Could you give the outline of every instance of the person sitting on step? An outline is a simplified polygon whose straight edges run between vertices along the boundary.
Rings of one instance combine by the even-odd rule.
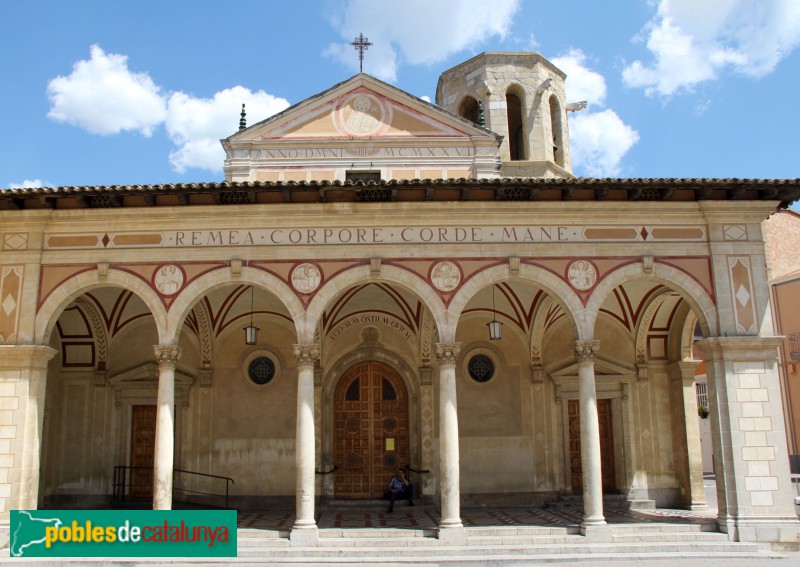
[[[414,486],[406,477],[404,468],[399,468],[396,474],[391,479],[388,486],[390,502],[387,513],[392,513],[393,511],[394,503],[397,498],[407,498],[409,505],[414,506],[413,498]]]

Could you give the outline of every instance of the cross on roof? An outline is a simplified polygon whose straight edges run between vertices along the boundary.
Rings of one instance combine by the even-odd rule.
[[[368,47],[373,45],[361,32],[351,44],[359,51],[359,56],[360,72],[363,72],[363,65],[364,51],[368,49]]]

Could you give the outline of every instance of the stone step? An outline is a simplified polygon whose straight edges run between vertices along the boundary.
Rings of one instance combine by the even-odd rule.
[[[473,547],[481,547],[488,548],[492,547],[521,546],[563,545],[568,544],[582,544],[584,540],[583,536],[576,534],[572,535],[563,535],[559,536],[555,535],[514,536],[510,535],[496,536],[476,536],[468,535],[468,546]]]
[[[631,533],[614,534],[614,543],[625,543],[646,542],[650,543],[661,542],[713,542],[728,541],[727,534],[708,532],[686,532],[678,533],[668,532],[656,533],[652,532],[646,533],[641,533],[629,532]]]
[[[419,529],[388,528],[384,529],[378,528],[362,528],[336,529],[327,528],[319,530],[320,539],[339,538],[416,538],[435,537],[438,531],[434,529],[427,530]]]
[[[718,526],[713,522],[701,522],[693,524],[659,523],[652,523],[613,524],[609,526],[614,534],[629,533],[667,532],[676,533],[709,532],[718,532]]]
[[[369,562],[382,559],[421,558],[433,563],[449,557],[479,556],[495,562],[498,556],[524,557],[545,556],[563,558],[566,554],[584,558],[605,555],[620,555],[630,557],[634,555],[661,555],[673,557],[696,554],[699,558],[731,553],[762,555],[757,544],[729,542],[672,542],[658,543],[592,544],[582,543],[554,545],[504,545],[495,547],[457,546],[350,546],[338,547],[334,545],[313,547],[267,548],[257,549],[241,548],[238,556],[242,558],[302,558],[313,560],[336,558],[346,558],[361,562]]]
[[[473,527],[469,526],[466,530],[468,537],[479,536],[497,536],[514,535],[539,536],[558,535],[579,534],[581,529],[577,526],[567,526],[551,527],[531,526]]]

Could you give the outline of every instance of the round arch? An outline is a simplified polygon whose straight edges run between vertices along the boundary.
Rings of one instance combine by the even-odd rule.
[[[53,290],[37,312],[35,323],[35,331],[34,335],[36,344],[47,344],[59,315],[67,305],[77,297],[93,289],[110,286],[122,288],[133,293],[142,300],[154,318],[159,338],[160,344],[166,344],[167,314],[165,307],[156,292],[146,283],[138,277],[123,271],[113,269],[109,269],[107,275],[101,279],[97,270],[87,271],[72,277]]]
[[[585,310],[585,317],[581,324],[581,333],[587,338],[592,338],[596,320],[600,309],[606,299],[616,287],[629,281],[640,280],[656,282],[677,291],[690,306],[696,315],[701,326],[704,336],[711,336],[717,332],[718,326],[716,308],[713,301],[700,284],[684,272],[673,267],[662,264],[654,263],[650,273],[645,273],[641,264],[631,264],[620,268],[612,272],[598,284],[587,303]]]
[[[517,275],[512,276],[508,265],[504,264],[483,270],[471,278],[458,292],[448,308],[448,326],[444,335],[440,331],[440,336],[453,338],[462,312],[470,300],[474,297],[477,292],[487,286],[511,279],[519,279],[533,284],[547,292],[561,304],[569,318],[570,324],[576,338],[586,338],[579,336],[580,328],[577,323],[582,318],[584,309],[579,299],[572,289],[561,279],[550,272],[539,267],[521,264]]]
[[[369,266],[360,266],[342,272],[323,285],[306,310],[305,326],[299,333],[300,340],[313,341],[315,330],[325,308],[344,290],[354,285],[368,283],[383,282],[397,284],[407,289],[419,297],[431,313],[438,330],[440,337],[443,337],[442,330],[446,328],[447,316],[447,310],[439,297],[425,281],[408,271],[392,266],[381,266],[379,277],[373,276]]]
[[[171,343],[176,341],[182,324],[198,299],[217,288],[232,284],[249,284],[262,289],[276,296],[288,310],[294,324],[299,339],[305,318],[305,312],[299,299],[287,284],[275,276],[263,271],[244,266],[240,277],[232,278],[229,268],[221,268],[203,275],[184,288],[169,309],[165,334]]]
[[[324,399],[328,400],[334,391],[339,379],[352,365],[371,361],[382,362],[394,368],[403,379],[410,396],[417,396],[419,392],[418,382],[415,371],[409,366],[402,356],[384,347],[372,347],[367,349],[359,348],[344,354],[334,361],[330,369],[323,377],[323,382],[322,386]]]

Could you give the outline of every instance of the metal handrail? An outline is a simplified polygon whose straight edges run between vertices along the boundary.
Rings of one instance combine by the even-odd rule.
[[[153,467],[143,466],[135,466],[119,465],[114,467],[113,501],[117,502],[126,500],[126,495],[130,488],[136,486],[152,486],[139,483],[133,484],[128,482],[128,471],[135,470],[153,470]],[[230,485],[235,483],[234,478],[182,469],[173,469],[173,473],[180,473],[225,480],[225,508],[229,508],[229,489]],[[222,494],[217,493],[197,491],[180,487],[176,487],[173,483],[173,492],[178,491],[185,493],[198,494],[214,496],[222,496]]]

